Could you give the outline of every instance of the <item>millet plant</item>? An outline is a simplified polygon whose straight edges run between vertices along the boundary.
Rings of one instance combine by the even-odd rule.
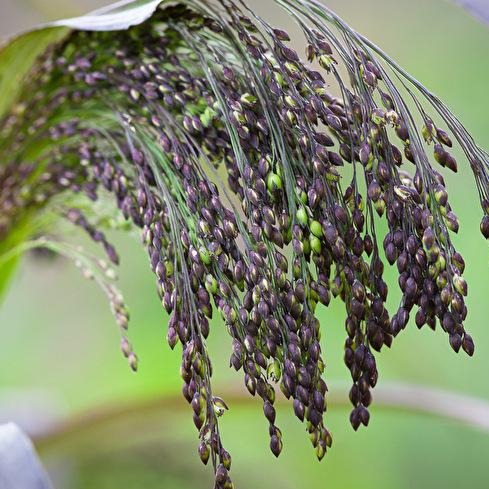
[[[103,231],[117,220],[104,217],[116,208],[119,220],[139,229],[163,308],[169,313],[167,338],[171,349],[181,344],[183,395],[189,403],[200,440],[198,451],[202,462],[215,468],[215,488],[230,488],[231,459],[220,436],[218,420],[228,406],[211,388],[212,366],[206,343],[213,314],[220,315],[231,338],[230,366],[243,374],[246,389],[261,400],[269,428],[271,452],[278,457],[282,449],[282,432],[276,424],[275,398],[280,394],[290,400],[295,415],[305,424],[318,459],[322,459],[333,442],[325,422],[327,387],[324,377],[325,363],[321,353],[321,325],[316,314],[318,306],[339,298],[345,305],[344,361],[352,376],[350,422],[355,430],[369,423],[369,407],[378,377],[375,355],[413,321],[417,327],[442,328],[453,351],[474,355],[474,342],[465,328],[467,284],[462,275],[466,264],[450,238],[460,227],[450,203],[442,171],[458,172],[451,147],[460,147],[473,173],[483,212],[480,228],[485,238],[489,237],[489,155],[479,148],[446,106],[379,49],[316,0],[274,0],[301,28],[307,48],[301,55],[291,47],[289,34],[259,17],[240,0],[162,0],[146,21],[126,29],[104,31],[101,26],[66,32],[47,47],[24,76],[11,105],[0,121],[0,264],[5,266],[25,250],[37,247],[47,248],[72,258],[87,276],[97,281],[107,295],[121,333],[121,350],[134,371],[139,363],[127,336],[128,310],[112,279],[119,257]],[[64,220],[82,229],[106,251],[107,259],[96,257],[53,232],[52,221]],[[397,311],[387,311],[388,286],[383,278],[385,263],[397,267],[401,297]]]

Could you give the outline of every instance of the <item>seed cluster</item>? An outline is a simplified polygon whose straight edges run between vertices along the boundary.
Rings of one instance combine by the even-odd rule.
[[[420,87],[416,87],[433,106],[436,117],[428,115],[417,98],[413,99],[422,121],[419,128],[403,96],[389,76],[388,69],[399,69],[333,14],[311,0],[279,2],[301,27],[307,42],[305,62],[291,46],[288,32],[270,26],[240,3],[223,0],[219,3],[186,1],[181,5],[159,9],[148,22],[123,32],[98,33],[76,32],[42,56],[17,105],[0,125],[3,141],[0,152],[7,163],[0,167],[0,237],[5,236],[27,215],[50,204],[53,199],[78,194],[96,201],[103,192],[113,195],[120,213],[141,230],[163,307],[170,314],[167,337],[171,349],[181,343],[183,394],[191,406],[200,441],[198,452],[203,463],[213,462],[216,488],[229,488],[231,459],[220,438],[218,419],[227,409],[225,401],[212,393],[212,366],[206,345],[210,320],[217,309],[232,339],[231,367],[243,372],[247,391],[261,398],[269,428],[271,452],[278,457],[282,449],[282,434],[276,423],[276,386],[292,402],[295,415],[305,423],[318,459],[322,459],[333,440],[324,423],[327,387],[322,375],[326,367],[321,352],[321,326],[315,312],[319,303],[328,306],[332,297],[339,297],[346,307],[344,360],[352,376],[350,421],[354,429],[368,424],[371,391],[379,378],[374,354],[390,344],[414,315],[417,327],[441,325],[453,350],[474,354],[474,343],[465,329],[467,284],[462,276],[466,264],[449,237],[460,227],[450,205],[444,179],[431,162],[457,172],[451,138],[435,119],[443,120],[464,151],[473,169],[484,212],[480,232],[489,238],[488,158],[443,105]],[[117,252],[80,209],[57,203],[61,214],[103,246],[111,263],[118,264]],[[397,266],[402,296],[398,310],[391,316],[385,307],[389,288],[383,279],[384,261]],[[118,295],[109,294],[118,324],[125,331],[128,319],[127,309]],[[124,333],[120,347],[134,370],[137,359]],[[29,158],[30,147],[42,143],[35,162]],[[377,229],[382,216],[388,225],[382,240]]]

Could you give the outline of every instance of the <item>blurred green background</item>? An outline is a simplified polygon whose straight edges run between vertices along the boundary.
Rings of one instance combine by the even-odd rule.
[[[187,404],[180,398],[179,351],[170,352],[165,341],[167,319],[158,301],[144,251],[135,238],[113,234],[122,256],[121,286],[131,310],[130,336],[141,361],[139,372],[133,376],[119,352],[119,335],[104,297],[94,285],[84,280],[69,262],[26,257],[0,310],[1,337],[0,342],[0,422],[15,417],[36,436],[38,448],[57,488],[212,488],[210,468],[202,469],[196,453],[197,439]],[[215,391],[232,391],[234,399],[221,423],[224,443],[233,456],[233,479],[239,488],[301,487],[356,488],[459,488],[464,485],[477,489],[489,488],[489,435],[449,420],[398,409],[390,410],[375,405],[375,390],[370,426],[355,434],[348,423],[349,408],[340,403],[330,407],[327,419],[334,436],[334,446],[322,464],[317,463],[303,426],[296,421],[289,405],[279,405],[278,422],[284,433],[284,451],[277,461],[269,451],[267,427],[259,402],[245,398],[241,375],[227,368],[230,343],[223,326],[215,321],[210,341],[215,370]],[[489,29],[447,0],[327,0],[327,5],[383,49],[448,104],[482,146],[489,149]],[[463,166],[457,177],[447,177],[452,205],[461,221],[461,231],[454,241],[467,261],[466,277],[469,283],[467,326],[477,343],[474,358],[453,354],[442,331],[417,330],[413,323],[394,343],[393,348],[378,356],[380,384],[403,382],[435,387],[489,400],[489,334],[488,319],[489,249],[478,230],[481,213],[468,169]],[[46,20],[83,13],[106,2],[98,0],[0,0],[0,38]],[[342,305],[338,303],[320,311],[328,379],[346,395],[350,377],[342,361],[344,334]],[[249,0],[276,25],[297,33],[288,18],[269,0]],[[388,271],[392,307],[398,302],[395,271]]]

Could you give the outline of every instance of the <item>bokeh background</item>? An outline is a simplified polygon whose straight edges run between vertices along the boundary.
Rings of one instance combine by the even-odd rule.
[[[159,303],[144,251],[135,238],[113,234],[122,256],[121,286],[131,310],[130,336],[141,361],[139,372],[133,376],[119,352],[119,334],[103,295],[70,264],[60,259],[26,256],[0,309],[0,422],[15,419],[30,432],[57,488],[140,488],[203,489],[212,487],[210,468],[202,468],[196,453],[197,439],[189,409],[180,394],[179,351],[171,352],[165,342],[167,318]],[[277,461],[269,451],[267,427],[259,402],[246,399],[241,376],[228,368],[230,342],[221,323],[214,322],[210,342],[214,359],[216,391],[234,392],[230,410],[222,420],[223,440],[233,456],[233,478],[238,488],[291,488],[311,487],[380,489],[489,487],[489,434],[456,422],[404,409],[375,406],[375,390],[370,426],[355,434],[348,423],[349,408],[338,401],[329,408],[328,423],[334,435],[334,447],[319,465],[305,433],[287,404],[278,406],[278,423],[284,434],[284,450]],[[355,28],[375,42],[448,104],[482,146],[489,149],[489,30],[448,0],[323,0]],[[467,325],[476,342],[476,355],[471,359],[451,352],[446,335],[410,325],[389,350],[378,356],[381,385],[413,384],[460,393],[489,401],[489,248],[478,231],[481,213],[468,169],[463,166],[456,178],[447,177],[452,205],[463,225],[455,241],[466,260],[469,289]],[[98,0],[0,0],[0,39],[44,21],[84,13],[107,2]],[[346,395],[350,378],[342,359],[344,335],[342,304],[336,303],[320,312],[328,377],[339,398]],[[295,31],[289,19],[269,0],[249,0],[276,25]],[[387,274],[391,288],[391,305],[398,303],[394,271]],[[463,405],[449,407],[463,410]]]

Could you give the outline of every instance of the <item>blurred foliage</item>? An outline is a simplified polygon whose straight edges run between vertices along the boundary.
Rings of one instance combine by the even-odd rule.
[[[284,449],[278,460],[268,450],[267,426],[260,414],[261,407],[251,399],[239,406],[233,405],[223,421],[223,435],[233,454],[233,476],[237,487],[263,489],[268,488],[329,487],[376,489],[444,488],[455,488],[467,484],[476,489],[488,487],[482,475],[489,446],[489,437],[451,422],[432,417],[375,409],[376,418],[367,430],[355,434],[347,424],[348,408],[332,407],[328,420],[335,434],[335,446],[323,462],[318,463],[308,442],[303,435],[303,427],[290,416],[288,406],[283,403],[278,408],[278,418],[284,430]],[[126,489],[161,487],[168,489],[179,489],[212,487],[211,469],[203,468],[195,455],[195,434],[182,401],[169,399],[125,411],[116,410],[98,418],[69,426],[61,435],[40,443],[41,453],[58,487],[109,489],[119,487]]]

